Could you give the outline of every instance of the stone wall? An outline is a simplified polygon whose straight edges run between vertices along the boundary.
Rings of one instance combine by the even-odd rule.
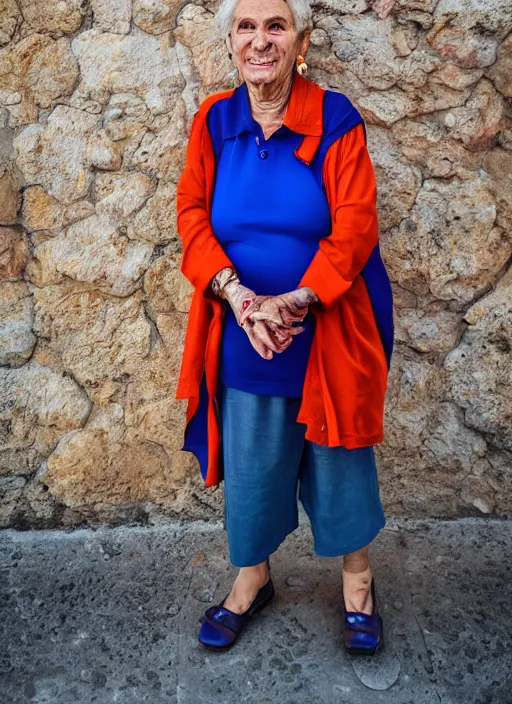
[[[174,397],[191,291],[179,272],[180,247],[175,224],[175,195],[192,117],[201,98],[232,85],[235,78],[224,47],[211,39],[214,2],[177,0],[0,0],[0,526],[35,527],[169,520],[219,515],[221,490],[204,490],[194,460],[180,452],[184,407]],[[379,448],[382,494],[389,513],[412,516],[505,515],[512,512],[512,273],[508,270],[512,247],[512,0],[325,0],[315,3],[315,26],[309,58],[312,79],[346,93],[362,112],[368,125],[370,150],[378,178],[382,250],[395,287],[397,343],[388,394],[386,443]]]

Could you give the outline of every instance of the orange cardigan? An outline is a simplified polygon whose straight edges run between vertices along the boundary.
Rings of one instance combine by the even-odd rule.
[[[322,178],[331,213],[332,233],[320,242],[319,249],[299,284],[315,291],[321,303],[311,308],[316,317],[315,332],[304,384],[302,401],[297,420],[307,426],[306,439],[329,447],[342,445],[349,449],[377,444],[383,441],[383,414],[388,371],[388,363],[370,299],[361,271],[378,243],[375,176],[366,145],[366,132],[363,122],[350,130],[328,148],[323,165]],[[188,400],[187,426],[197,412],[200,402],[201,382],[205,380],[208,397],[206,486],[215,486],[222,480],[221,435],[217,396],[220,346],[224,305],[209,292],[210,281],[222,268],[233,266],[217,240],[211,226],[210,213],[215,177],[216,160],[207,121],[208,113],[215,102],[229,98],[233,90],[209,97],[203,102],[193,121],[185,168],[178,186],[177,210],[178,228],[183,245],[182,272],[195,288],[190,311],[177,398]],[[305,136],[296,156],[309,165],[322,138],[324,89],[296,75],[284,124]]]

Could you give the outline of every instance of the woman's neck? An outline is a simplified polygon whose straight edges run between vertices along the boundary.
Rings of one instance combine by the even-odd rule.
[[[266,140],[276,131],[281,127],[284,117],[290,96],[293,82],[293,74],[287,81],[277,86],[271,85],[255,85],[247,84],[252,115],[256,122],[258,122],[262,128]]]

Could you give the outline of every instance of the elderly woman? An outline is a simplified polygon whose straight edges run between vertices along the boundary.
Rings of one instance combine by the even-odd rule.
[[[178,226],[183,245],[182,271],[195,287],[177,396],[188,401],[185,449],[197,455],[207,487],[224,482],[226,527],[232,564],[241,570],[224,601],[206,610],[198,638],[207,648],[232,646],[248,620],[275,596],[268,557],[298,525],[298,496],[310,520],[315,551],[320,556],[344,556],[342,571],[345,646],[350,652],[373,654],[382,643],[382,628],[369,561],[369,545],[384,525],[373,446],[383,440],[383,406],[393,341],[393,319],[390,283],[379,253],[375,178],[366,145],[366,131],[362,117],[345,95],[321,88],[303,77],[313,18],[307,0],[223,0],[216,18],[243,83],[237,88],[205,99],[193,121],[186,163],[178,190]]]

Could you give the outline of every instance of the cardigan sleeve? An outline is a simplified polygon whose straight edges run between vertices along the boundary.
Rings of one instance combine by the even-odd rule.
[[[299,285],[311,288],[315,292],[323,306],[327,308],[334,304],[351,286],[355,278],[361,271],[378,242],[378,219],[376,205],[377,195],[375,175],[366,144],[366,135],[364,123],[360,123],[342,136],[329,148],[323,166],[323,179],[331,212],[332,226],[331,234],[320,241],[319,249],[305,273]]]
[[[233,266],[214,234],[211,224],[209,200],[213,186],[214,170],[214,156],[211,138],[208,130],[205,111],[201,110],[194,116],[187,152],[185,166],[178,184],[177,193],[177,217],[178,231],[183,247],[181,271],[194,287],[205,293],[213,277],[223,268]]]

